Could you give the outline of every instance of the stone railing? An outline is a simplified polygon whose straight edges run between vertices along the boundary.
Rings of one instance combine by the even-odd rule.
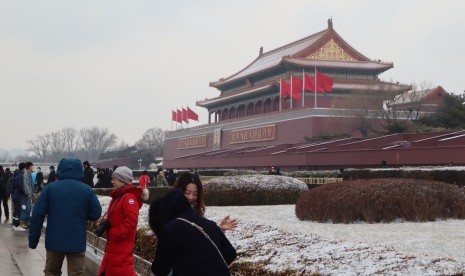
[[[330,183],[338,182],[342,182],[343,180],[343,178],[317,178],[313,177],[307,178],[302,178],[296,177],[296,179],[298,179],[306,183],[306,184],[319,185]],[[200,176],[201,180],[204,181],[208,181],[208,180],[220,177],[221,176]]]
[[[101,237],[97,237],[94,233],[87,231],[87,243],[88,247],[92,248],[94,253],[103,256],[104,254],[107,241]],[[135,267],[135,271],[141,276],[146,276],[153,275],[150,268],[151,268],[151,264],[149,261],[145,260],[140,257],[136,255],[132,255],[134,256]],[[101,266],[99,264],[97,267]]]
[[[321,185],[329,183],[342,182],[343,180],[343,178],[295,178],[307,183],[305,184],[317,185]]]

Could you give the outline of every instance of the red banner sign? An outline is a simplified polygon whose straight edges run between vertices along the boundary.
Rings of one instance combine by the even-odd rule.
[[[207,143],[207,136],[205,135],[201,136],[182,138],[178,139],[178,142],[177,149],[188,149],[195,148],[206,147]]]
[[[256,127],[258,128],[240,129],[242,130],[231,131],[231,140],[230,144],[244,143],[261,141],[272,140],[276,139],[276,125],[265,125],[267,126]]]

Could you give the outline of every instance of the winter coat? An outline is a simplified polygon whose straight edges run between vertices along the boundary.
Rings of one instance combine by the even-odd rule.
[[[23,182],[23,186],[21,189],[22,193],[26,196],[32,195],[33,191],[33,181],[32,177],[31,172],[25,171],[24,176]]]
[[[142,175],[139,180],[139,185],[141,189],[143,189],[147,188],[148,185],[150,181],[150,179],[148,175]]]
[[[156,256],[152,264],[151,270],[156,275],[168,275],[172,269],[173,275],[189,275],[216,276],[231,275],[228,266],[236,257],[236,251],[226,237],[222,230],[213,222],[197,214],[190,206],[182,191],[178,190],[172,190],[163,198],[155,201],[151,204],[149,214],[149,221],[150,225],[158,237],[156,252]],[[199,229],[184,221],[177,219],[177,217],[185,219],[198,225],[208,234],[210,238],[215,244],[218,249],[218,251]]]
[[[168,173],[167,177],[166,178],[169,186],[173,186],[174,182],[175,184],[176,178],[174,172],[170,170]]]
[[[24,184],[23,186],[24,180],[24,173],[18,170],[17,172],[16,170],[13,179],[13,181],[11,189],[12,196],[11,196],[13,201],[18,200],[20,200],[24,195]]]
[[[39,170],[36,175],[36,181],[37,185],[39,185],[43,184],[43,173]]]
[[[56,175],[55,171],[51,171],[48,176],[47,180],[47,184],[49,184],[55,181],[56,181]]]
[[[143,204],[141,197],[142,189],[129,185],[124,186],[115,190],[111,194],[112,199],[107,214],[107,219],[111,227],[107,231],[107,244],[98,275],[138,275],[135,273],[133,253],[137,227],[139,211]]]
[[[9,175],[2,169],[0,169],[0,197],[6,197],[8,193],[7,192],[7,185],[9,177]]]
[[[90,168],[85,169],[84,172],[84,181],[82,181],[91,187],[94,187],[93,179],[94,177],[94,173],[92,169],[92,168],[88,167]]]
[[[46,215],[48,215],[47,222],[45,242],[45,250],[68,253],[86,252],[86,233],[88,220],[97,220],[101,215],[102,209],[99,201],[94,191],[89,186],[82,182],[83,174],[82,162],[78,159],[62,159],[58,166],[58,170],[59,180],[48,184],[42,192],[33,209],[30,225],[29,236],[29,247],[33,249],[37,247],[41,233],[41,229]]]
[[[165,177],[163,176],[158,175],[156,181],[156,185],[157,187],[161,187],[168,186],[168,183]]]

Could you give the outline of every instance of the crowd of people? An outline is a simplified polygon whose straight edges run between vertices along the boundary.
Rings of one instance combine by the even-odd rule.
[[[0,166],[0,218],[3,214],[8,222],[10,216],[8,201],[11,195],[13,217],[12,226],[15,231],[28,231],[29,247],[35,250],[39,241],[43,224],[47,220],[45,243],[46,254],[45,275],[60,275],[65,256],[68,264],[68,275],[85,275],[85,259],[87,222],[101,220],[95,233],[99,236],[106,232],[107,244],[98,275],[137,275],[135,271],[133,253],[140,208],[147,199],[147,186],[174,186],[165,196],[150,203],[149,223],[157,238],[156,256],[151,268],[154,275],[230,275],[229,265],[236,257],[236,251],[223,232],[234,230],[239,223],[228,215],[218,224],[203,217],[205,210],[203,187],[197,171],[182,173],[177,179],[173,170],[158,170],[151,180],[146,171],[142,172],[138,185],[133,184],[133,171],[127,167],[123,166],[112,169],[98,170],[96,176],[98,180],[94,185],[94,170],[88,161],[82,162],[77,159],[63,159],[59,162],[56,174],[54,166],[50,167],[48,177],[44,177],[39,167],[35,173],[33,162],[20,163],[15,171]],[[107,211],[102,217],[102,209],[93,187],[112,187],[111,201]],[[109,180],[110,184],[103,182]]]

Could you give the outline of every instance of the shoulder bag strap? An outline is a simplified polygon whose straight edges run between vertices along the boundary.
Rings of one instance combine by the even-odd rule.
[[[185,222],[188,223],[201,232],[211,243],[214,246],[221,257],[221,258],[226,266],[227,267],[229,267],[223,256],[221,252],[218,248],[216,244],[212,241],[208,234],[208,233],[205,232],[203,228],[196,224],[195,223],[183,218],[179,218],[179,216],[177,219]]]

